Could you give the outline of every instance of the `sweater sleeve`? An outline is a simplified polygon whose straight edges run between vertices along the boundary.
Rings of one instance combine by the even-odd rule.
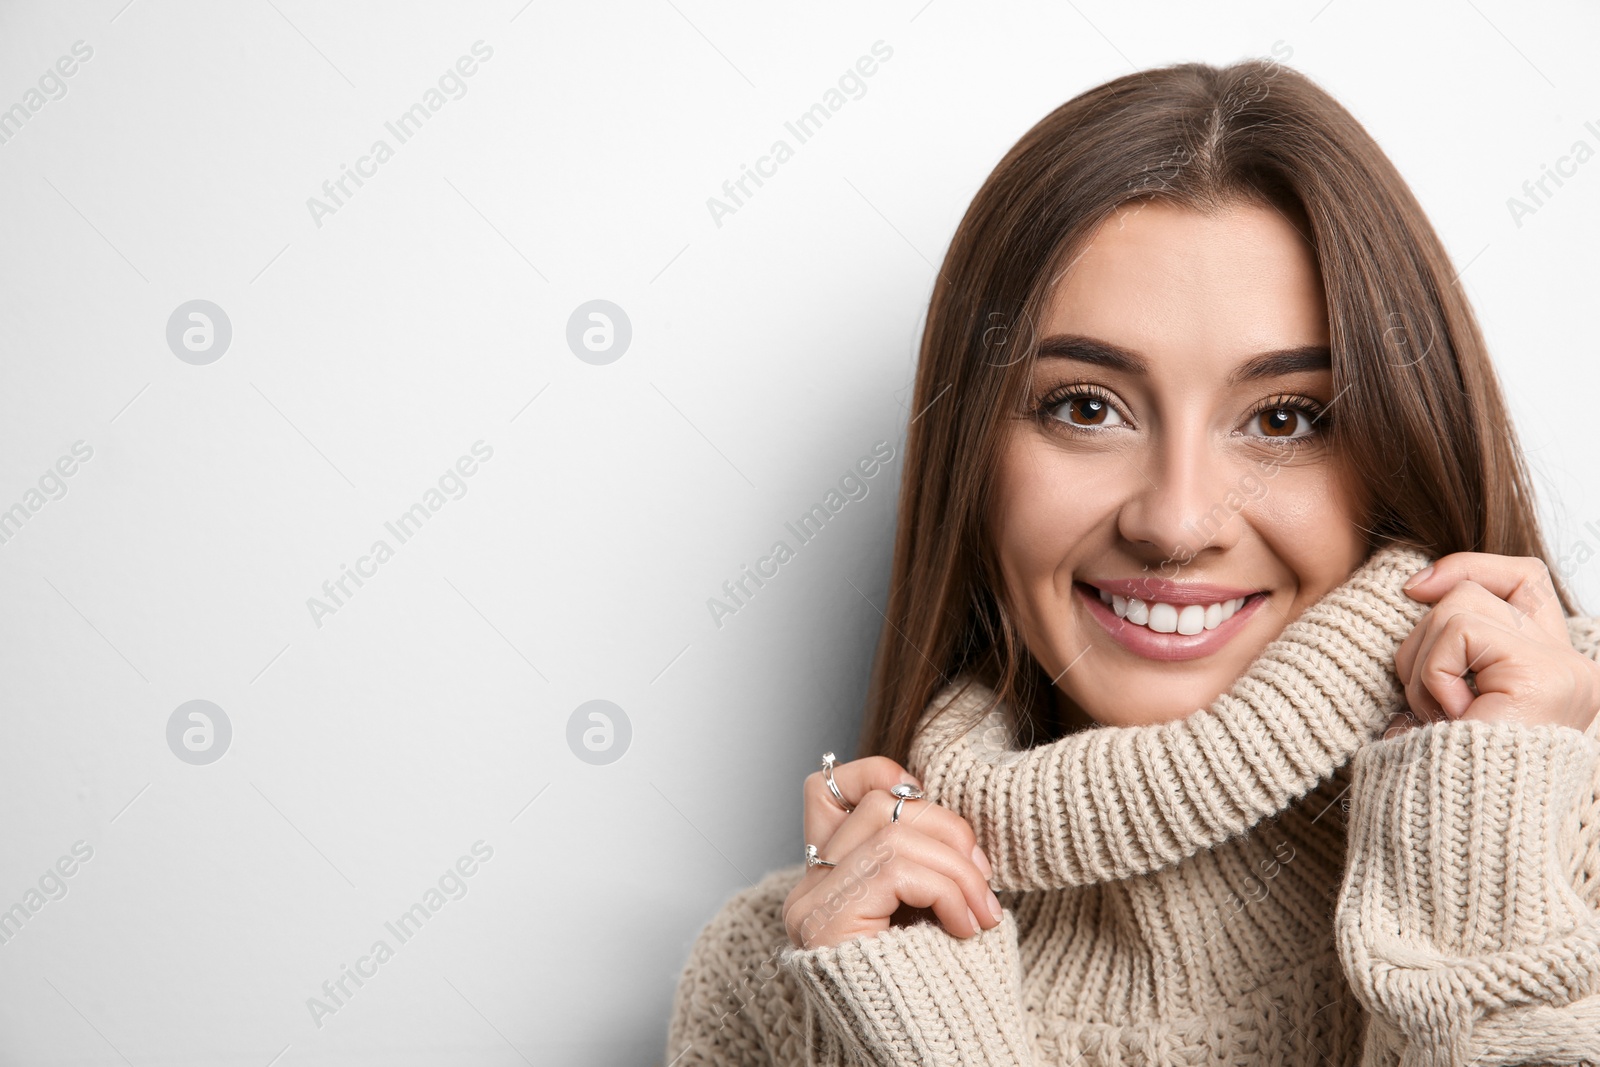
[[[919,922],[827,947],[786,949],[779,964],[795,976],[805,999],[806,1044],[816,1064],[868,1064],[880,1067],[961,1065],[965,1067],[1029,1067],[1033,1064],[1021,1002],[1018,931],[1012,910],[1005,909],[1001,923],[965,939],[952,936],[935,922]]]
[[[1574,887],[1572,858],[1580,851],[1579,820],[1600,787],[1600,739],[1569,727],[1460,720],[1435,722],[1366,746],[1353,758],[1347,862],[1335,915],[1337,949],[1353,993],[1369,1014],[1361,1062],[1366,1066],[1570,1064],[1600,1060],[1600,913]]]
[[[720,916],[697,937],[676,987],[667,1034],[667,1052],[663,1062],[674,1067],[761,1067],[772,1063],[759,1011],[760,973],[737,962],[748,953],[735,943],[737,935]]]
[[[801,1063],[805,1057],[798,1040],[799,995],[780,972],[779,955],[789,944],[782,917],[782,903],[806,870],[802,862],[773,871],[754,885],[731,896],[697,935],[676,983],[662,1067],[769,1067]]]

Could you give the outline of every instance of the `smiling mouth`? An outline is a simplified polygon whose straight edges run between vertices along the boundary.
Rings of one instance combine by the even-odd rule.
[[[1090,596],[1098,599],[1125,622],[1154,633],[1167,634],[1194,635],[1217,628],[1255,601],[1265,598],[1265,594],[1259,591],[1246,596],[1202,604],[1173,604],[1115,595],[1085,582],[1074,583]]]

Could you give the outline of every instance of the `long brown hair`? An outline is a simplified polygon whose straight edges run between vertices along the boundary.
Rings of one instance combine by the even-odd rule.
[[[1071,99],[1038,122],[1000,161],[973,200],[954,235],[933,289],[922,341],[904,458],[887,610],[872,673],[860,754],[884,754],[902,763],[926,704],[945,683],[965,673],[983,679],[1015,712],[1022,743],[1050,730],[1050,680],[1028,652],[994,590],[1001,588],[983,519],[1007,424],[1031,375],[1033,332],[1055,278],[1101,222],[1130,201],[1155,198],[1209,213],[1241,200],[1276,205],[1314,247],[1329,310],[1333,382],[1339,412],[1329,429],[1330,445],[1368,490],[1368,548],[1387,541],[1405,542],[1437,556],[1465,550],[1551,559],[1541,536],[1529,477],[1478,325],[1441,242],[1392,162],[1349,112],[1305,75],[1272,61],[1250,59],[1223,68],[1191,62],[1119,77]],[[1564,612],[1577,612],[1554,567],[1551,575]]]

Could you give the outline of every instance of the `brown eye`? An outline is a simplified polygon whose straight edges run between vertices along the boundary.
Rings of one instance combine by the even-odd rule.
[[[1076,416],[1078,421],[1087,425],[1099,425],[1106,421],[1109,411],[1109,406],[1101,399],[1094,397],[1081,397],[1070,401],[1066,406],[1072,416]]]
[[[1283,405],[1263,409],[1254,416],[1253,422],[1259,436],[1282,439],[1288,439],[1305,436],[1313,431],[1313,416],[1311,412],[1297,406]]]
[[[1110,427],[1126,423],[1115,406],[1106,398],[1091,392],[1078,391],[1063,395],[1060,399],[1048,402],[1046,408],[1052,417],[1070,427],[1079,429]]]

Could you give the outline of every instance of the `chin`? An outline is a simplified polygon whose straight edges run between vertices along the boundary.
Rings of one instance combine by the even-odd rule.
[[[1149,725],[1181,720],[1208,706],[1219,696],[1229,691],[1249,665],[1244,663],[1238,670],[1218,670],[1215,666],[1194,677],[1183,677],[1172,663],[1084,680],[1083,686],[1058,686],[1081,711],[1101,726],[1128,726]]]

